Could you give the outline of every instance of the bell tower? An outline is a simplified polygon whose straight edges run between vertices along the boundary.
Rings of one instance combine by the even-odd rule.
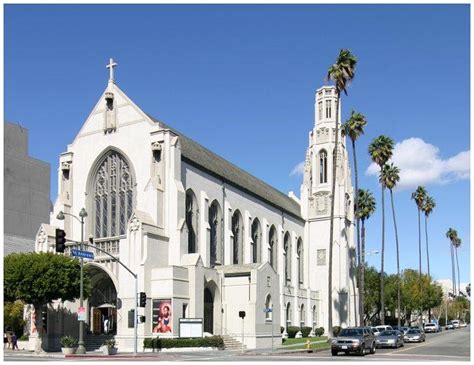
[[[332,294],[333,304],[333,325],[347,326],[356,324],[357,304],[357,291],[355,273],[354,222],[353,207],[353,190],[351,180],[351,175],[345,141],[340,132],[341,110],[341,102],[337,103],[337,94],[334,86],[323,86],[316,91],[315,98],[315,120],[313,129],[309,134],[309,144],[305,158],[304,180],[301,188],[302,216],[305,217],[310,257],[310,287],[318,291],[320,301],[319,316],[321,325],[327,330],[327,319],[328,305],[327,301],[329,256],[330,220],[332,192],[333,157],[335,152],[335,124],[337,113],[339,114],[339,137],[336,167],[336,181],[334,219],[333,268],[332,274],[333,290]]]

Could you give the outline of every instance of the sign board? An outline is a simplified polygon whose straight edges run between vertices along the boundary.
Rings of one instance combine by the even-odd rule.
[[[264,308],[263,312],[264,310],[264,313],[271,313],[272,312],[272,308]]]
[[[179,338],[199,338],[203,337],[203,318],[179,318]]]
[[[86,312],[85,307],[79,307],[77,312],[78,316],[78,321],[86,321]]]
[[[71,252],[72,256],[84,258],[90,259],[94,259],[94,255],[93,252],[80,250],[75,249],[71,249]]]

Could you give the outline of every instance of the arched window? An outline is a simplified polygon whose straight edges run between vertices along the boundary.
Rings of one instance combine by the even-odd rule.
[[[320,172],[320,183],[327,183],[327,155],[326,151],[322,150],[319,154],[319,158],[320,164],[319,168]]]
[[[285,273],[285,279],[287,285],[291,282],[291,249],[290,234],[287,232],[284,237],[284,253]]]
[[[288,302],[286,308],[286,328],[288,331],[288,327],[291,326],[291,306],[290,302]]]
[[[270,266],[271,265],[275,271],[277,271],[277,238],[275,226],[271,225],[273,226],[270,228],[269,237],[269,252],[268,254]]]
[[[198,216],[198,206],[196,198],[192,190],[190,189],[186,191],[186,225],[188,233],[188,253],[197,253],[197,238]]]
[[[271,297],[272,296],[268,295],[265,302],[265,318],[267,321],[271,321],[272,319],[272,314],[273,306],[272,302]]]
[[[305,323],[305,309],[304,304],[301,304],[300,311],[300,327],[303,327]]]
[[[233,264],[243,264],[243,241],[242,239],[243,235],[243,231],[242,218],[240,213],[237,209],[232,217],[232,222],[233,244]]]
[[[131,215],[133,207],[134,194],[133,190],[135,182],[127,162],[123,156],[115,151],[110,151],[104,158],[98,169],[93,181],[94,211],[94,226],[95,238],[114,237],[125,234],[126,225]]]
[[[298,280],[299,284],[303,284],[304,282],[304,270],[303,272],[304,266],[304,258],[303,243],[301,238],[298,239],[297,248],[297,255],[298,275]]]
[[[259,220],[255,218],[252,224],[251,231],[251,236],[252,242],[251,240],[252,250],[252,263],[259,263],[261,260],[260,256],[261,236],[261,232]]]
[[[219,265],[222,264],[222,246],[221,223],[221,211],[218,203],[215,199],[211,204],[209,208],[209,212],[208,216],[210,229],[210,241],[209,245],[210,259],[210,266],[213,267],[217,264]]]
[[[313,328],[316,328],[317,324],[317,317],[316,306],[315,304],[312,308],[312,324]]]

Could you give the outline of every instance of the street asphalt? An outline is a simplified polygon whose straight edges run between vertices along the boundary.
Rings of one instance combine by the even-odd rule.
[[[237,351],[212,351],[177,353],[147,353],[134,357],[129,354],[105,357],[98,356],[85,358],[81,358],[80,361],[166,361],[313,361],[317,360],[324,361],[453,361],[470,361],[470,327],[461,329],[446,331],[440,333],[426,334],[426,342],[420,343],[408,343],[403,347],[396,349],[377,349],[376,354],[372,355],[368,354],[364,356],[346,355],[332,356],[329,350],[311,353],[300,351],[274,350],[264,349],[249,351],[243,354]],[[50,354],[43,356],[37,356],[30,353],[19,353],[7,350],[4,355],[5,361],[76,361],[80,359],[65,358],[59,354]]]

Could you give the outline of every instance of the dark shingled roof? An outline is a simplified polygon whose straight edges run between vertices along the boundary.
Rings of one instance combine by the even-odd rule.
[[[172,131],[177,134],[180,138],[182,160],[236,187],[242,190],[248,194],[256,197],[272,206],[284,211],[292,216],[301,220],[300,205],[293,199],[226,160],[207,149],[159,120],[148,114],[150,118],[164,128]]]

